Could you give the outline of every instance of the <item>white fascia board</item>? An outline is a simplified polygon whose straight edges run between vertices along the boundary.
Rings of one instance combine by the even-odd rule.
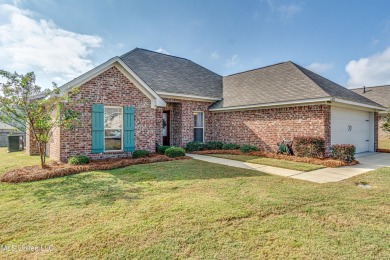
[[[157,94],[163,98],[181,99],[188,100],[200,101],[207,102],[213,102],[221,100],[222,99],[217,98],[213,98],[200,96],[191,95],[179,94],[165,92],[157,91]]]
[[[66,89],[63,91],[68,91],[72,88],[76,86],[84,84],[86,82],[92,78],[104,72],[109,69],[114,62],[117,57],[114,57],[105,62],[101,64],[89,71],[70,81],[62,86],[61,85],[61,89]]]
[[[136,75],[134,71],[129,68],[119,57],[114,57],[91,70],[84,74],[76,78],[62,86],[61,88],[65,88],[65,91],[69,91],[73,87],[81,85],[100,74],[106,71],[115,65],[128,79],[132,80],[134,79],[136,87],[140,89],[146,96],[151,99],[151,106],[154,107],[158,106],[159,107],[166,107],[166,102],[137,75]]]
[[[381,111],[386,111],[387,109],[383,107],[381,107],[365,104],[357,102],[345,100],[337,98],[333,98],[333,101],[337,103],[340,103],[355,106],[367,108],[376,110]]]
[[[240,106],[221,108],[210,109],[208,110],[212,112],[237,111],[243,110],[262,109],[276,107],[282,107],[294,105],[305,105],[319,103],[327,103],[325,102],[330,101],[333,99],[330,97],[327,97],[323,98],[310,99],[291,101],[277,102],[262,104],[252,105]]]

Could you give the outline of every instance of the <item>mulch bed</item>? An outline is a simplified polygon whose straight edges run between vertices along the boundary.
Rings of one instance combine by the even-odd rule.
[[[12,170],[6,173],[1,177],[0,181],[3,182],[13,183],[30,182],[71,175],[83,172],[101,170],[109,170],[134,165],[170,161],[188,159],[192,158],[185,156],[173,158],[163,155],[154,154],[148,157],[134,159],[128,158],[93,161],[85,165],[72,165],[64,163],[60,163],[54,162],[49,164],[47,168],[42,169],[40,166],[29,166]]]
[[[377,152],[386,153],[390,153],[390,149],[377,149]]]
[[[246,155],[263,157],[276,159],[280,159],[297,162],[308,163],[312,164],[321,165],[334,168],[344,166],[349,166],[354,165],[360,163],[356,160],[351,163],[348,163],[340,160],[336,160],[331,158],[312,158],[306,157],[290,156],[273,153],[269,152],[261,151],[256,151],[247,153],[243,153],[238,150],[205,150],[203,151],[196,151],[191,153],[204,155],[211,154],[223,154],[242,155]]]

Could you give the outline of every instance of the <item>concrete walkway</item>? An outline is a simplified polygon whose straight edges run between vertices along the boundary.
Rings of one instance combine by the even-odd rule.
[[[229,166],[262,172],[270,174],[288,177],[318,183],[337,182],[373,170],[384,167],[390,167],[390,154],[382,153],[365,153],[356,155],[356,159],[361,163],[356,165],[336,168],[325,168],[308,172],[304,172],[257,164],[238,161],[204,155],[192,154],[186,154],[195,159]]]

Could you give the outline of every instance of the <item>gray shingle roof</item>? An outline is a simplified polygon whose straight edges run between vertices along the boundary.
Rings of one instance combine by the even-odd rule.
[[[364,94],[364,89],[362,88],[350,89],[354,92],[372,100],[377,103],[385,107],[389,107],[390,105],[390,85],[386,85],[382,86],[366,87],[366,91]]]
[[[210,107],[213,108],[221,108],[251,105],[257,105],[278,102],[286,102],[310,99],[334,97],[346,100],[374,106],[381,106],[376,103],[345,88],[292,62],[284,62],[262,68],[235,74],[227,76],[223,78],[223,99]]]
[[[187,59],[172,56],[138,48],[136,48],[120,57],[126,65],[130,67],[139,77],[155,91],[177,94],[191,95],[214,98],[222,98],[222,77],[215,73]]]

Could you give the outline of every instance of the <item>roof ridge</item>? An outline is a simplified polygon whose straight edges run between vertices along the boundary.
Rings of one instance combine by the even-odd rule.
[[[189,59],[173,55],[169,54],[162,53],[146,49],[136,47],[136,48],[126,53],[119,57],[122,58],[122,57],[124,58],[129,55],[133,52],[139,50],[149,52],[156,54],[168,56],[174,58],[185,60],[185,61],[190,62],[196,65],[197,66],[202,68],[214,74],[222,77],[222,76],[215,72],[193,61]]]
[[[222,77],[227,77],[234,76],[236,75],[245,73],[254,71],[263,69],[274,66],[290,62],[291,61],[283,61],[285,62],[281,62],[265,66],[261,67],[248,70],[235,73],[224,76]]]
[[[150,52],[156,54],[168,56],[174,58],[182,59],[184,60],[194,62],[190,60],[189,59],[173,55],[159,52],[146,49],[137,47],[136,48],[129,52],[124,55],[128,55],[130,52],[138,50]]]

